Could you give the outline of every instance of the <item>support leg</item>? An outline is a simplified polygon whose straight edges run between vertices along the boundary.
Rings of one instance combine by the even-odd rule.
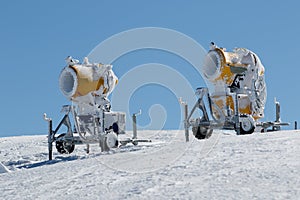
[[[52,151],[53,136],[52,125],[52,121],[50,118],[48,121],[49,125],[48,138],[48,148],[49,156],[49,160],[52,160],[52,156],[53,150]]]
[[[137,127],[136,122],[137,124],[136,119],[136,114],[134,114],[132,115],[133,127],[133,135],[132,139],[137,139]]]
[[[186,142],[189,142],[189,131],[188,116],[188,105],[186,104],[184,104],[184,117],[185,115],[184,120],[184,124],[185,134]]]

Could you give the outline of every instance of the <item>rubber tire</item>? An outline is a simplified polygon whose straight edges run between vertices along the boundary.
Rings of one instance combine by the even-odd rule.
[[[193,127],[192,130],[195,137],[200,140],[209,138],[212,135],[213,129],[210,129],[206,127],[202,127],[198,126],[199,127]]]
[[[244,130],[242,126],[242,122],[240,122],[240,135],[252,134],[254,132],[255,128],[256,127],[252,125],[252,127],[248,130]],[[247,117],[245,116],[240,116],[243,117]]]
[[[240,135],[252,134],[254,132],[255,128],[254,125],[249,131],[245,131],[242,127],[241,125],[240,127]]]
[[[67,145],[66,147],[66,142],[60,141],[56,141],[56,147],[57,151],[61,154],[70,154],[74,151],[75,147],[75,145],[73,142],[71,145]],[[58,138],[60,138],[65,136],[65,134],[62,134],[57,137]]]
[[[112,132],[111,132],[107,134],[106,137],[106,144],[109,149],[112,148],[117,148],[119,143],[118,141],[117,134],[116,134]]]

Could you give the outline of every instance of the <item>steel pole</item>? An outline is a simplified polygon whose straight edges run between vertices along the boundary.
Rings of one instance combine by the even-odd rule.
[[[188,116],[188,105],[186,104],[184,104],[184,122],[185,134],[186,142],[189,142],[189,131]]]
[[[134,114],[132,115],[133,127],[133,138],[131,139],[137,139],[137,131],[136,118],[136,114]]]
[[[52,130],[52,121],[53,120],[49,119],[48,124],[49,127],[47,128],[49,129],[48,132],[48,146],[49,156],[49,160],[52,160],[52,150],[53,152],[52,147],[53,138],[51,137],[53,137]]]

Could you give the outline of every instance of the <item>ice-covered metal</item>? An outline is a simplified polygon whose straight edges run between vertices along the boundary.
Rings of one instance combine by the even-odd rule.
[[[62,71],[60,75],[59,80],[60,89],[66,98],[76,102],[93,103],[99,99],[107,97],[113,90],[118,82],[118,79],[114,73],[112,69],[112,65],[107,64],[95,63],[89,63],[88,58],[85,58],[83,63],[76,62],[70,57],[66,57],[67,65]],[[100,105],[103,102],[99,102]]]
[[[114,73],[110,64],[90,63],[86,57],[82,63],[69,56],[66,59],[67,64],[63,69],[59,77],[59,86],[61,91],[66,98],[71,101],[72,105],[63,106],[62,112],[66,113],[65,115],[55,130],[52,130],[52,119],[47,120],[49,124],[49,133],[48,137],[49,149],[49,159],[52,159],[52,143],[55,142],[57,150],[61,153],[72,153],[76,144],[83,143],[87,144],[87,152],[89,152],[89,143],[98,143],[102,151],[106,151],[119,145],[118,134],[125,133],[125,113],[111,111],[111,105],[108,96],[114,89],[119,80]],[[57,137],[55,136],[63,125],[67,127],[67,132],[61,134]],[[72,114],[73,120],[68,116]]]
[[[264,116],[264,110],[267,96],[264,75],[265,68],[256,54],[245,48],[236,48],[231,52],[226,51],[226,49],[218,47],[213,43],[211,43],[210,49],[205,57],[201,71],[205,82],[208,88],[200,88],[195,91],[199,98],[189,114],[185,114],[185,133],[188,134],[189,127],[192,126],[193,133],[197,139],[203,139],[211,135],[213,129],[218,128],[233,129],[239,134],[251,134],[254,130],[256,126],[256,121]],[[196,108],[200,108],[200,117],[193,119],[192,116],[196,110]]]
[[[244,114],[251,115],[256,120],[263,117],[267,94],[266,91],[266,86],[264,78],[264,73],[265,69],[258,56],[251,51],[245,48],[236,48],[231,52],[226,51],[226,49],[217,47],[216,45],[213,45],[205,58],[202,70],[203,76],[209,89],[211,100],[215,102],[222,110],[224,115],[227,116],[234,112],[234,102],[233,93],[240,94],[245,94],[238,99],[240,114]],[[218,118],[218,114],[214,112],[215,117]]]

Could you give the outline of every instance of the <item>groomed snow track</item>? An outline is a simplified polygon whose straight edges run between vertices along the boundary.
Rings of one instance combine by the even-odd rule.
[[[234,132],[226,131],[215,131],[208,140],[198,140],[191,138],[190,143],[185,143],[183,131],[139,131],[140,136],[152,139],[152,143],[139,144],[138,146],[128,145],[111,152],[101,153],[98,146],[91,146],[91,154],[87,155],[84,150],[85,146],[78,145],[71,155],[61,155],[56,153],[53,161],[48,161],[46,136],[28,136],[0,138],[0,158],[2,163],[11,173],[0,173],[0,185],[1,199],[101,199],[298,199],[300,195],[300,131],[285,131],[262,133],[255,133],[251,135],[237,136]]]

